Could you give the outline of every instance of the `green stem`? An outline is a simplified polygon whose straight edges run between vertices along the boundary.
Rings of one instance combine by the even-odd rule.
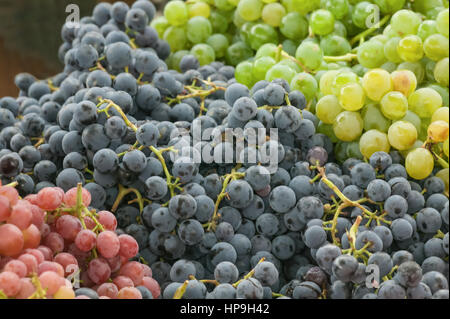
[[[351,39],[350,44],[353,45],[362,39],[363,39],[370,35],[380,28],[389,21],[390,17],[390,15],[386,15],[383,19],[379,21],[379,23],[372,27],[368,29],[357,35]]]

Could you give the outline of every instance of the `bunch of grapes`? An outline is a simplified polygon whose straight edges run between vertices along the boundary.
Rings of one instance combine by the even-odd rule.
[[[80,186],[66,192],[56,187],[45,188],[35,195],[28,195],[22,200],[13,185],[0,186],[0,235],[1,239],[0,250],[0,295],[4,298],[26,299],[45,298],[61,299],[86,298],[140,299],[144,297],[157,298],[159,294],[159,286],[152,277],[151,269],[147,265],[128,260],[138,253],[138,244],[134,238],[126,234],[118,235],[114,232],[117,226],[117,220],[111,212],[90,210],[91,194]]]

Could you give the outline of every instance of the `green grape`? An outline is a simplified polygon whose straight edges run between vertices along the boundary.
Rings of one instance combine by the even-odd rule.
[[[446,9],[441,11],[436,18],[437,28],[439,32],[440,33],[448,38],[449,36],[449,10],[448,8]]]
[[[229,27],[229,23],[226,16],[219,11],[214,10],[216,11],[212,11],[210,15],[209,20],[211,23],[213,30],[214,33],[224,33],[227,31]]]
[[[325,56],[341,56],[350,53],[351,49],[352,49],[350,44],[347,39],[344,38],[340,36],[333,34],[321,38],[320,45],[320,46]]]
[[[401,38],[402,36],[401,34],[392,29],[392,27],[389,23],[383,31],[383,35],[387,36],[388,38],[399,37]]]
[[[265,79],[266,74],[272,66],[273,67],[276,63],[276,62],[273,58],[269,57],[265,56],[267,57],[261,57],[257,59],[253,62],[253,66],[252,70],[253,78],[257,81]]]
[[[437,172],[435,175],[437,177],[444,181],[445,187],[445,191],[448,195],[449,191],[449,173],[450,169],[449,171],[448,167]]]
[[[359,62],[365,67],[370,69],[379,67],[386,62],[386,58],[384,55],[384,48],[383,44],[379,41],[369,41],[365,42],[361,45],[359,47],[357,51],[357,57]]]
[[[399,63],[403,61],[401,57],[399,55],[397,51],[397,48],[402,38],[398,37],[391,37],[386,43],[384,47],[384,53],[386,58],[390,61],[395,63]]]
[[[391,120],[387,119],[382,113],[378,105],[373,103],[370,103],[363,108],[361,112],[362,117],[364,122],[364,130],[368,131],[374,129],[386,133],[391,125],[392,124]]]
[[[347,158],[353,158],[361,160],[365,159],[364,158],[364,156],[361,151],[359,146],[359,142],[357,141],[352,142],[348,143],[346,151]]]
[[[393,90],[394,86],[393,81],[390,74],[386,71],[381,69],[375,69],[370,71],[365,74],[362,80],[362,85],[367,96],[372,100],[378,102],[388,93]]]
[[[333,95],[339,96],[340,93],[342,88],[347,85],[352,83],[356,83],[360,82],[358,77],[355,73],[348,71],[342,71],[335,75],[335,76],[331,84],[331,91]]]
[[[348,158],[347,154],[347,150],[349,143],[340,141],[337,143],[334,148],[334,152],[336,160],[340,163],[342,163]]]
[[[388,131],[388,137],[390,145],[400,151],[410,149],[416,141],[418,136],[418,133],[414,125],[408,122],[404,121],[398,121],[393,123],[390,127]]]
[[[328,63],[328,70],[340,70],[341,68],[341,66],[339,64],[335,63]],[[353,71],[353,70],[351,72],[355,73]]]
[[[252,49],[256,50],[260,48],[264,44],[268,43],[272,43],[277,44],[278,42],[278,34],[276,30],[271,26],[267,24],[259,23],[251,28],[249,35],[248,41]]]
[[[389,153],[390,149],[390,145],[387,134],[386,134],[375,129],[367,131],[361,136],[359,143],[359,149],[362,154],[365,158],[369,158],[376,152],[382,151],[388,153]]]
[[[286,15],[286,10],[281,4],[277,3],[271,3],[265,5],[262,12],[262,20],[267,24],[273,27],[280,27],[282,18]]]
[[[405,116],[408,109],[408,101],[406,97],[402,93],[395,91],[386,94],[381,100],[380,104],[383,115],[389,119],[394,120],[398,120]]]
[[[357,111],[361,109],[364,105],[366,100],[366,96],[362,87],[359,83],[352,83],[347,85],[342,88],[339,97],[339,101],[343,109],[347,111]]]
[[[403,38],[402,38],[397,47],[397,51],[402,60],[409,62],[414,62],[418,61],[422,58],[424,54],[422,46],[422,42],[421,38],[415,35],[409,35]]]
[[[163,38],[165,40],[169,43],[172,52],[175,52],[183,49],[186,47],[187,41],[186,30],[182,27],[170,26],[165,32]]]
[[[380,9],[383,15],[384,14],[391,14],[403,8],[404,4],[405,4],[406,0],[373,0],[373,1]]]
[[[312,0],[282,0],[282,4],[287,8],[288,12],[297,12],[303,15],[305,15],[311,12],[320,7],[320,1]]]
[[[436,21],[432,20],[424,20],[419,27],[417,35],[423,40],[421,41],[425,41],[430,35],[438,33]]]
[[[236,66],[235,75],[236,81],[240,83],[245,85],[250,88],[254,85],[255,81],[253,77],[253,67],[252,63],[248,61],[245,61],[240,63]]]
[[[187,29],[186,33],[188,38],[193,44],[204,43],[212,34],[212,27],[210,21],[206,18],[201,16],[197,16],[190,19],[187,24]]]
[[[199,61],[201,66],[210,64],[211,63],[215,61],[215,52],[214,50],[210,45],[206,44],[196,44],[191,50],[191,54],[192,54],[197,57]]]
[[[186,5],[183,1],[179,0],[176,0],[168,2],[164,8],[164,15],[167,20],[171,25],[176,26],[180,26],[186,24],[189,18],[187,6]]]
[[[261,0],[262,2],[267,4],[276,2],[279,0]],[[241,0],[233,0],[234,1],[237,3]],[[230,0],[228,0],[230,1],[232,1]]]
[[[434,77],[436,80],[440,85],[448,87],[449,85],[449,58],[447,57],[438,62],[435,67],[434,72]]]
[[[431,61],[428,57],[424,57],[421,61],[421,63],[425,65],[425,77],[426,81],[432,82],[436,82],[434,76],[434,71],[436,66],[436,62],[432,60]]]
[[[182,50],[174,53],[169,57],[168,66],[172,69],[176,69],[174,70],[180,71],[180,63],[182,58],[186,55],[190,54],[190,51],[186,50]]]
[[[389,61],[385,63],[380,67],[380,68],[389,72],[389,73],[394,72],[397,68],[397,64],[393,62],[389,62]]]
[[[449,108],[447,107],[441,107],[434,112],[432,117],[431,122],[440,121],[445,121],[445,122],[449,123]]]
[[[276,59],[278,48],[275,44],[271,43],[266,43],[259,48],[256,53],[255,56],[256,59],[262,57],[266,57],[264,56],[270,57],[274,59]]]
[[[240,41],[235,43],[228,47],[226,55],[226,58],[227,64],[235,66],[236,65],[242,61],[246,60],[252,57],[253,55],[253,50],[247,45],[244,42]]]
[[[293,61],[289,59],[284,59],[277,63],[280,65],[285,65],[289,67],[297,73],[303,72],[302,71],[301,69],[299,65]]]
[[[428,86],[428,87],[438,92],[442,99],[442,105],[446,107],[449,107],[449,91],[448,87],[443,87],[437,84],[433,84]]]
[[[280,32],[286,37],[292,40],[296,40],[297,41],[305,38],[308,34],[308,22],[303,16],[296,12],[291,12],[284,16],[281,21],[280,28]]]
[[[330,11],[322,9],[320,9],[315,11],[311,14],[310,21],[310,26],[313,33],[322,36],[329,34],[334,31],[334,25],[335,19],[333,15]]]
[[[255,21],[259,19],[261,17],[263,8],[263,3],[259,0],[240,0],[237,9],[238,12],[243,19],[247,21]]]
[[[431,123],[431,118],[425,118],[420,120],[422,120],[421,127],[421,129],[418,135],[418,139],[423,140],[427,140],[428,136],[428,127]]]
[[[430,151],[424,148],[416,148],[407,155],[405,162],[405,167],[408,174],[411,177],[418,180],[422,180],[428,177],[432,172],[434,168],[434,160],[433,156]]]
[[[363,2],[360,2],[354,6],[352,14],[352,18],[353,22],[358,28],[365,29],[369,28],[368,21],[371,16],[374,17],[374,16],[379,10],[378,6],[369,2],[365,1],[361,1]]]
[[[190,4],[188,4],[188,13],[190,18],[198,16],[203,16],[201,17],[209,18],[211,11],[211,9],[208,3],[200,1]]]
[[[331,88],[332,84],[335,79],[335,78],[339,73],[339,71],[337,70],[329,70],[331,71],[327,71],[321,78],[319,83],[320,89],[320,90],[323,94],[328,95],[332,94],[332,90]]]
[[[303,41],[297,49],[295,57],[304,65],[308,68],[314,70],[320,67],[323,60],[323,53],[319,45],[310,41]]]
[[[165,32],[170,26],[169,22],[167,20],[164,16],[161,16],[157,17],[152,21],[150,26],[154,28],[157,32],[159,37],[162,38],[163,38]]]
[[[313,100],[318,90],[318,84],[315,78],[311,75],[307,73],[303,72],[294,76],[290,82],[291,89],[294,90],[298,90],[302,92],[305,96],[308,102]],[[287,80],[285,77],[284,78]]]
[[[346,16],[349,10],[349,4],[347,0],[326,0],[325,3],[325,8],[331,12],[335,18],[340,20],[341,19]]]
[[[359,112],[344,111],[337,116],[333,125],[333,129],[336,137],[342,141],[349,142],[357,140],[361,135],[363,131],[363,127],[364,125],[363,120]]]
[[[341,106],[337,97],[333,95],[325,95],[319,99],[316,105],[316,115],[323,123],[328,124],[333,124],[336,118],[343,110]]]
[[[346,26],[341,22],[342,21],[336,20],[334,25],[334,29],[333,34],[340,36],[344,38],[348,37],[347,36],[347,30]]]
[[[408,100],[410,110],[417,114],[422,118],[430,118],[436,110],[442,106],[442,98],[439,93],[434,90],[430,88],[422,88],[417,90],[411,94]]]
[[[317,71],[315,75],[314,76],[317,82],[318,84],[319,82],[319,89],[320,87],[320,80],[323,75],[328,71],[326,70],[322,70],[322,69],[318,71]],[[325,96],[320,91],[316,94],[320,94],[320,98],[321,97]]]
[[[225,56],[229,43],[228,39],[222,34],[213,34],[207,39],[206,43],[212,47],[213,48],[215,52],[216,58],[221,58]]]
[[[413,146],[409,149],[408,150],[400,151],[400,153],[405,159],[409,153],[414,150],[418,148],[421,148],[423,144],[423,141],[417,139]]]
[[[444,58],[449,56],[449,39],[441,34],[433,34],[426,39],[423,45],[423,49],[427,57],[434,61],[438,61]]]
[[[390,24],[393,30],[402,36],[412,34],[417,34],[418,29],[421,23],[421,19],[420,19],[419,15],[414,12],[409,10],[404,9],[398,11],[392,16]]]
[[[413,112],[408,110],[406,114],[401,120],[401,121],[405,121],[410,123],[414,125],[418,133],[419,132],[421,131],[422,122],[419,116]]]
[[[353,70],[351,71],[357,75],[357,76],[361,77],[365,76],[363,75],[368,72],[368,69],[363,66],[360,64],[355,64],[351,69]]]
[[[254,22],[247,22],[241,27],[240,32],[240,36],[241,40],[248,44],[249,44],[250,34],[252,27],[256,25],[256,23]]]
[[[419,12],[423,14],[425,14],[432,9],[436,7],[442,8],[444,6],[443,4],[443,0],[415,0],[413,1],[412,2],[412,7],[414,11]]]
[[[317,132],[325,135],[329,137],[332,143],[336,143],[340,140],[334,135],[333,125],[329,124],[325,124],[324,122],[320,121],[317,127]]]
[[[425,75],[425,70],[423,66],[420,62],[405,62],[400,64],[399,63],[397,70],[408,70],[414,73],[416,79],[418,84],[422,83],[424,79]]]
[[[443,150],[445,154],[447,157],[448,159],[449,155],[449,139],[447,138],[448,139],[444,142],[443,146]]]
[[[266,74],[266,80],[270,82],[278,78],[282,78],[289,82],[293,79],[296,73],[295,70],[294,70],[289,67],[285,65],[276,64],[276,65],[271,68]]]
[[[235,12],[234,10],[233,21],[234,25],[238,28],[240,29],[247,21],[242,18],[239,14],[237,10]],[[222,32],[224,32],[228,31],[226,29]]]
[[[384,44],[388,43],[387,42],[390,38],[382,34],[378,34],[380,35],[376,35],[371,38],[371,40],[376,40]]]
[[[298,45],[297,43],[290,39],[285,39],[282,44],[283,50],[291,56],[295,56],[296,48],[297,50]]]
[[[228,0],[213,0],[215,7],[221,10],[228,11],[229,11],[235,8],[235,5]]]

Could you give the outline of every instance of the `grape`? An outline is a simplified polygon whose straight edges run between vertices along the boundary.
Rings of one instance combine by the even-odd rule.
[[[338,138],[342,141],[348,142],[353,141],[357,139],[361,136],[363,129],[363,121],[359,113],[355,112],[345,111],[339,114],[336,118],[335,123],[334,121],[333,128],[334,132]]]
[[[167,4],[164,9],[164,16],[171,25],[177,26],[184,25],[188,20],[188,10],[186,4],[182,1],[177,0],[175,1],[171,1],[173,2]]]
[[[362,86],[356,83],[352,83],[347,85],[342,88],[340,92],[339,99],[340,104],[344,110],[349,111],[358,111],[364,106],[366,97]]]
[[[295,71],[290,83],[292,90],[297,90],[303,93],[307,100],[310,101],[313,99],[318,89],[318,84],[315,78],[311,75],[305,72],[300,73],[295,76]],[[290,78],[290,72],[293,72],[291,68],[286,68],[289,70],[282,70],[280,67],[279,72],[288,71],[287,80]],[[268,74],[278,66],[274,66],[269,72],[266,77],[266,80],[270,80],[272,78]]]
[[[399,63],[403,61],[399,54],[398,53],[397,49],[401,39],[400,37],[391,37],[385,44],[384,48],[384,52],[385,56],[390,62]]]
[[[442,85],[444,86],[448,86],[449,84],[449,70],[448,72],[449,66],[449,58],[447,57],[438,62],[435,67],[434,72],[434,76],[437,82]]]
[[[421,59],[424,54],[422,46],[422,42],[421,38],[415,35],[408,35],[400,40],[398,44],[397,51],[401,59],[405,61],[411,62],[415,62]]]
[[[431,139],[432,141],[437,142],[443,142],[448,139],[449,135],[449,126],[447,122],[443,121],[434,121],[429,125],[428,130],[428,135]]]
[[[397,11],[392,17],[391,20],[391,25],[393,30],[401,35],[416,34],[418,29],[421,22],[420,18],[415,12],[408,10],[405,9]]]
[[[434,90],[430,88],[422,88],[417,90],[409,96],[408,101],[410,110],[417,114],[422,118],[427,118],[431,117],[436,110],[442,106],[442,97]]]
[[[424,179],[430,175],[434,167],[434,161],[433,157],[429,151],[425,149],[421,148],[417,148],[409,153],[406,158],[405,165],[407,171],[410,176],[416,179]]]
[[[314,11],[311,16],[310,19],[310,25],[311,29],[314,33],[322,36],[326,35],[330,33],[334,30],[334,22],[335,22],[333,14],[329,11],[328,10],[320,9],[321,10]]]
[[[448,8],[446,9],[441,11],[436,18],[436,25],[437,29],[439,32],[440,33],[447,37],[449,36],[449,30],[448,32],[449,24],[449,10]]]
[[[396,91],[400,92],[407,97],[409,97],[415,90],[417,86],[417,81],[416,77],[414,73],[408,70],[400,70],[398,71],[394,71],[391,75],[394,87],[393,90]]]
[[[308,68],[313,70],[317,69],[321,66],[323,58],[323,54],[322,50],[320,46],[311,41],[305,41],[299,46],[296,52],[295,57],[304,65]]]
[[[361,136],[359,143],[360,150],[363,156],[369,159],[375,152],[384,152],[388,153],[390,150],[390,143],[388,137],[388,135],[375,129],[367,131]]]
[[[241,0],[243,1],[239,1],[239,3],[237,7],[237,12],[244,20],[249,21],[253,21],[257,20],[261,17],[263,9],[263,5],[261,1],[259,0]]]
[[[333,124],[336,118],[342,111],[338,98],[332,94],[323,96],[317,103],[316,106],[316,116],[324,123],[329,124]]]
[[[270,3],[265,5],[262,11],[262,20],[267,24],[273,27],[279,27],[283,18],[286,14],[286,9],[280,4],[276,2],[274,3]]]
[[[365,74],[363,78],[362,85],[366,94],[371,100],[379,102],[385,95],[394,89],[394,82],[391,78],[391,75],[386,71],[380,69],[376,69],[370,71]]]
[[[370,68],[375,68],[379,67],[384,63],[386,59],[384,55],[384,46],[382,42],[375,40],[371,40],[373,41],[368,41],[363,43],[358,49],[357,54],[358,60],[363,67]]]
[[[11,297],[12,297],[19,293],[19,292],[21,288],[20,279],[18,275],[10,271],[5,271],[1,273],[0,274],[0,291],[2,291],[6,296]]]
[[[120,242],[116,234],[110,231],[104,231],[98,235],[96,244],[98,251],[103,257],[108,258],[112,258],[116,256],[119,252],[120,248]]]
[[[413,146],[417,139],[417,131],[415,127],[411,123],[403,121],[398,121],[393,123],[389,129],[388,134],[389,141],[392,146],[399,150],[408,150]]]
[[[295,40],[303,39],[307,36],[308,32],[308,23],[304,17],[300,13],[296,12],[290,12],[282,18],[280,28],[280,32],[286,37],[290,39]]]
[[[398,120],[405,116],[408,109],[408,100],[403,94],[399,92],[394,91],[390,92],[383,97],[380,103],[383,115],[389,119],[394,120]]]
[[[370,130],[375,129],[384,133],[386,133],[391,125],[391,121],[384,116],[381,111],[379,106],[371,103],[365,106],[362,110],[361,116],[363,117],[364,124],[364,128],[366,131]]]

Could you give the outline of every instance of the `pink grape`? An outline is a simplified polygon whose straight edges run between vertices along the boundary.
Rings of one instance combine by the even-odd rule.
[[[45,257],[42,251],[37,248],[38,249],[25,249],[24,252],[33,255],[35,257],[39,265],[41,263],[45,260]]]
[[[14,256],[18,254],[22,251],[24,243],[23,235],[21,231],[17,226],[10,224],[4,224],[0,226],[0,255],[9,256]]]
[[[2,195],[0,195],[0,222],[3,222],[7,220],[11,214],[10,203],[8,198]]]
[[[159,284],[155,279],[148,277],[144,277],[142,281],[141,285],[145,286],[152,294],[154,299],[158,299],[160,295],[161,291],[160,285]]]
[[[78,249],[82,250],[80,251],[86,252],[90,251],[95,247],[97,239],[97,236],[93,231],[85,229],[87,230],[83,230],[78,233],[75,239],[75,243]]]
[[[52,232],[46,236],[43,241],[44,245],[50,248],[54,254],[61,252],[64,250],[64,240],[62,236],[58,233],[54,232]]]
[[[61,192],[57,189],[51,187],[47,187],[39,191],[37,195],[38,197],[38,203],[39,207],[47,211],[52,211],[56,209],[61,206],[63,199]]]
[[[49,247],[41,245],[37,248],[43,255],[45,260],[47,261],[51,261],[53,256],[53,252],[52,251]]]
[[[16,225],[19,229],[23,230],[29,227],[31,224],[32,219],[33,215],[31,210],[29,206],[22,203],[21,203],[19,204],[18,204],[12,208],[10,217],[8,219],[8,223],[11,224]]]
[[[3,271],[8,271],[12,272],[16,274],[21,278],[25,277],[27,274],[27,267],[22,261],[18,260],[11,260],[4,266]]]
[[[105,228],[105,230],[115,231],[117,227],[117,220],[116,218],[111,212],[107,211],[102,211],[98,212],[98,220],[101,225]]]
[[[119,290],[126,287],[134,287],[133,279],[132,281],[131,278],[125,276],[119,275],[121,276],[118,276],[113,279],[113,283],[117,286]]]
[[[150,268],[151,267],[145,264],[142,264],[142,267],[144,271],[144,276],[147,277],[152,277],[152,269]]]
[[[118,299],[142,299],[142,296],[139,290],[133,287],[125,287],[120,290],[118,294]]]
[[[104,231],[98,235],[96,244],[99,252],[103,257],[107,258],[111,258],[115,256],[119,253],[120,247],[120,242],[118,237],[114,232],[110,231]]]
[[[63,252],[58,254],[54,257],[54,262],[55,262],[62,266],[64,270],[64,277],[66,277],[73,273],[78,266],[78,262],[76,258],[71,254]]]
[[[0,274],[0,289],[6,296],[11,297],[12,297],[19,293],[21,286],[20,278],[16,273],[9,271],[5,271],[1,273]]]
[[[120,242],[120,247],[119,254],[124,257],[128,259],[132,258],[132,257],[136,256],[139,251],[139,247],[137,242],[133,237],[129,235],[123,234],[118,237]]]
[[[141,264],[140,263],[135,261],[131,261],[122,266],[119,273],[120,275],[128,277],[132,280],[135,286],[139,285],[144,277],[144,271]]]
[[[36,287],[33,284],[30,278],[21,278],[20,281],[20,290],[15,296],[16,299],[27,299],[36,291]]]
[[[50,271],[54,272],[59,275],[59,276],[64,277],[65,273],[63,266],[56,262],[47,261],[43,261],[38,267],[38,275],[39,275],[45,272]]]
[[[41,241],[41,233],[37,227],[33,224],[31,224],[28,228],[22,231],[24,239],[24,244],[23,248],[25,249],[30,248],[37,248],[39,245]]]
[[[99,284],[106,282],[109,278],[111,274],[111,270],[106,260],[100,258],[96,258],[96,259],[91,260],[88,267],[88,274],[91,279],[94,283]]]
[[[71,215],[64,215],[57,219],[56,224],[56,229],[59,234],[65,239],[70,241],[74,241],[77,235],[81,230],[82,229],[82,225],[79,219]]]
[[[32,213],[32,217],[31,222],[33,224],[40,229],[44,223],[45,221],[45,211],[35,205],[31,205],[30,208]]]
[[[12,206],[16,204],[18,202],[19,198],[19,194],[17,190],[13,187],[9,186],[0,186],[0,195],[4,196],[8,198],[10,203]]]
[[[53,295],[58,291],[60,287],[65,285],[65,279],[56,273],[52,271],[47,271],[39,275],[39,280],[41,284],[44,289],[47,289],[47,293],[50,295]]]
[[[96,290],[99,296],[104,296],[108,297],[112,299],[117,299],[118,293],[119,291],[116,285],[112,283],[103,283]]]
[[[31,254],[27,254],[29,253],[25,254],[24,254],[18,257],[18,261],[19,260],[25,264],[27,268],[27,275],[30,275],[37,272],[38,270],[38,263],[36,258]]]
[[[69,207],[75,207],[77,204],[77,189],[76,187],[67,191],[64,196],[64,203]],[[91,202],[91,194],[87,190],[83,188],[82,191],[82,202],[85,207],[89,206]]]

